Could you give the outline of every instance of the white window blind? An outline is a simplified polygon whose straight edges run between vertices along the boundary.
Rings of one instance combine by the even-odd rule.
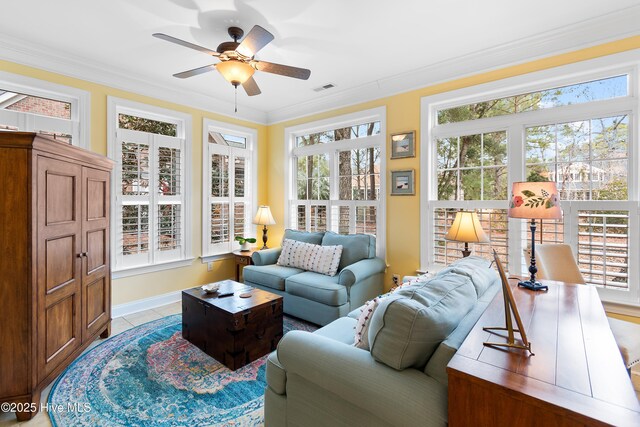
[[[116,155],[120,160],[115,178],[119,186],[119,192],[116,196],[117,227],[116,246],[116,266],[120,269],[151,265],[185,258],[185,252],[183,211],[185,203],[185,197],[183,185],[184,153],[184,139],[180,138],[118,128]]]
[[[256,134],[254,130],[205,120],[204,135],[207,141],[204,147],[203,218],[203,257],[225,254],[240,248],[235,237],[255,237],[255,228],[251,223],[256,203],[256,173],[254,163]]]

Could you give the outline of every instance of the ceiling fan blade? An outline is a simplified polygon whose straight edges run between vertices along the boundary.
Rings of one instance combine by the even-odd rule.
[[[245,81],[242,85],[248,96],[252,96],[259,95],[261,92],[256,82],[253,77],[250,77],[249,79]]]
[[[206,66],[200,67],[190,70],[174,74],[173,76],[182,79],[194,76],[215,70],[216,64],[212,64]]]
[[[252,57],[260,50],[273,40],[275,36],[259,25],[255,25],[236,49],[237,52],[247,57]]]
[[[254,65],[257,70],[299,79],[306,80],[310,77],[311,71],[307,69],[289,66],[285,65],[262,61],[254,61]]]
[[[193,49],[212,56],[217,56],[221,55],[219,53],[213,50],[191,43],[168,35],[161,33],[154,33],[153,36],[160,39],[176,44],[189,48]]]

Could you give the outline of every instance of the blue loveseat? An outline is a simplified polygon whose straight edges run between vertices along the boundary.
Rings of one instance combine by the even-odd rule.
[[[276,265],[282,248],[262,250],[253,253],[252,258],[254,265],[245,267],[243,273],[246,284],[283,296],[284,312],[319,325],[325,325],[338,318],[345,316],[351,311],[381,293],[383,289],[384,272],[386,268],[384,260],[376,257],[376,242],[374,236],[362,234],[341,235],[331,232],[304,232],[287,229],[283,239],[289,239],[326,246],[342,245],[343,249],[337,275],[329,276],[296,268]]]

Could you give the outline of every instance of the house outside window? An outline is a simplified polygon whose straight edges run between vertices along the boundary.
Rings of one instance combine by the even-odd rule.
[[[90,93],[78,89],[0,71],[0,131],[22,131],[35,132],[61,142],[78,146],[88,148],[90,113]]]
[[[495,248],[512,274],[526,274],[527,264],[522,253],[530,238],[526,221],[507,218],[508,199],[512,183],[518,181],[555,181],[558,187],[564,216],[560,221],[544,221],[536,236],[537,242],[571,244],[585,281],[597,285],[604,301],[638,304],[639,269],[628,260],[638,259],[639,213],[637,177],[638,161],[637,138],[632,138],[634,125],[638,121],[636,66],[563,76],[561,70],[554,70],[557,78],[538,83],[531,76],[518,78],[512,89],[504,82],[423,98],[422,109],[424,129],[422,167],[430,172],[423,177],[421,216],[425,240],[421,247],[421,268],[426,269],[448,264],[461,256],[461,244],[443,239],[458,209],[477,210],[484,229],[490,237],[490,244],[474,244],[474,253],[488,257]]]
[[[203,123],[203,222],[202,253],[205,260],[226,254],[239,249],[239,243],[234,239],[238,237],[255,237],[255,226],[251,223],[257,207],[257,131],[253,129],[205,119]]]
[[[378,256],[384,256],[385,228],[385,206],[386,112],[384,108],[379,108],[285,129],[285,139],[287,143],[285,180],[286,184],[285,228],[312,231],[333,231],[340,234],[361,233],[376,235]]]
[[[112,245],[114,249],[113,268],[116,277],[148,272],[187,264],[191,261],[190,225],[190,206],[188,202],[190,189],[190,174],[186,165],[190,164],[190,116],[164,109],[109,97],[109,124],[113,137],[109,139],[109,151],[116,164],[113,175]]]

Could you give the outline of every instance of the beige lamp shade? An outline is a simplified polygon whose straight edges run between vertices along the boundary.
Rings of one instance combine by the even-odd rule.
[[[512,188],[508,216],[512,218],[541,219],[562,219],[562,212],[559,201],[558,193],[555,182],[514,182]]]
[[[270,207],[265,205],[260,205],[252,223],[259,225],[272,225],[276,223],[270,211]]]
[[[474,243],[480,243],[489,242],[489,239],[483,230],[476,212],[470,211],[458,211],[452,225],[446,234],[444,239],[454,241]]]
[[[216,68],[223,76],[227,81],[235,85],[240,85],[244,83],[254,74],[255,70],[251,65],[237,60],[233,59],[216,64]]]

